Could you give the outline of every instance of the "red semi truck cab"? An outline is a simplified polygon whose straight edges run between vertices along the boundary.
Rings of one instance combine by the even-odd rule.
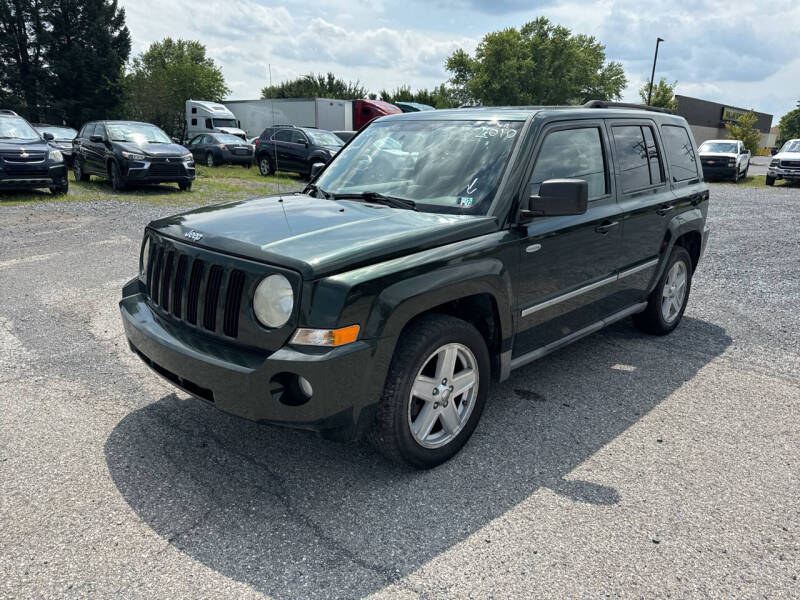
[[[378,100],[361,99],[353,101],[353,126],[356,131],[359,130],[370,121],[375,118],[391,114],[395,114],[402,113],[401,109],[390,103]]]

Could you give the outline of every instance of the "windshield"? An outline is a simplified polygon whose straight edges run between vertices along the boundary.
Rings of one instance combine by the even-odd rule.
[[[71,140],[76,137],[77,131],[68,127],[49,126],[43,127],[36,126],[35,129],[41,134],[48,133],[52,134],[55,140]]]
[[[414,201],[419,211],[447,213],[487,214],[523,122],[519,121],[464,121],[396,120],[373,123],[340,152],[316,182],[319,189],[332,194],[354,194],[372,192]]]
[[[242,139],[234,135],[230,134],[218,134],[214,137],[221,143],[228,144],[239,144],[244,143]]]
[[[214,127],[237,128],[237,124],[235,119],[229,118],[214,118],[213,123]]]
[[[706,142],[701,145],[698,152],[713,153],[736,153],[738,148],[738,144],[729,142]]]
[[[800,152],[800,140],[790,140],[781,148],[780,152]]]
[[[111,141],[126,142],[131,142],[136,144],[159,143],[171,143],[171,139],[160,129],[153,125],[145,123],[126,122],[124,123],[107,123],[108,134]]]
[[[342,140],[332,133],[327,131],[319,131],[303,130],[310,139],[313,144],[319,146],[334,146],[338,147],[343,145]]]
[[[0,120],[0,139],[39,140],[40,136],[25,120],[19,117],[2,117]]]

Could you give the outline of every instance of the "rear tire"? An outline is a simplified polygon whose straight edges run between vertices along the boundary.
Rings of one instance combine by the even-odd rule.
[[[432,314],[422,317],[404,332],[393,356],[370,437],[374,445],[390,460],[421,469],[432,468],[448,460],[460,450],[472,434],[484,408],[491,375],[489,353],[485,340],[474,326],[453,316]]]
[[[274,174],[274,169],[272,161],[268,155],[264,154],[258,158],[258,163],[260,174],[263,176],[269,176]]]
[[[687,250],[681,246],[675,246],[670,256],[663,273],[656,287],[649,297],[647,306],[644,311],[633,316],[633,320],[636,327],[644,332],[656,335],[666,335],[675,329],[681,320],[688,302],[691,287],[692,269],[692,263],[691,258]]]
[[[767,175],[765,179],[766,185],[769,186],[773,186],[775,181],[775,178],[768,175]]]
[[[80,181],[84,182],[89,181],[90,175],[84,171],[82,160],[78,157],[74,158],[73,172],[75,181]]]
[[[117,163],[112,161],[109,171],[112,187],[114,191],[120,192],[126,190],[126,183],[122,177],[121,172]]]

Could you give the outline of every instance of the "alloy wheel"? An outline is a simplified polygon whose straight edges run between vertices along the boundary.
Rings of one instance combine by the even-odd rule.
[[[439,448],[451,442],[463,429],[472,412],[479,386],[479,372],[475,355],[468,347],[457,343],[449,343],[436,350],[426,359],[413,382],[408,405],[408,423],[412,436],[417,443],[426,448]]]
[[[683,305],[686,294],[687,274],[686,264],[682,260],[678,260],[671,267],[663,287],[661,308],[662,316],[665,322],[669,324],[673,322],[679,314]]]

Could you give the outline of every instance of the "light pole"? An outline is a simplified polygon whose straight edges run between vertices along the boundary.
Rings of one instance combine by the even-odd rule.
[[[648,107],[651,103],[652,92],[653,86],[654,76],[658,54],[658,48],[660,43],[664,41],[660,36],[657,40],[654,59],[653,64],[649,89],[647,103]]]

